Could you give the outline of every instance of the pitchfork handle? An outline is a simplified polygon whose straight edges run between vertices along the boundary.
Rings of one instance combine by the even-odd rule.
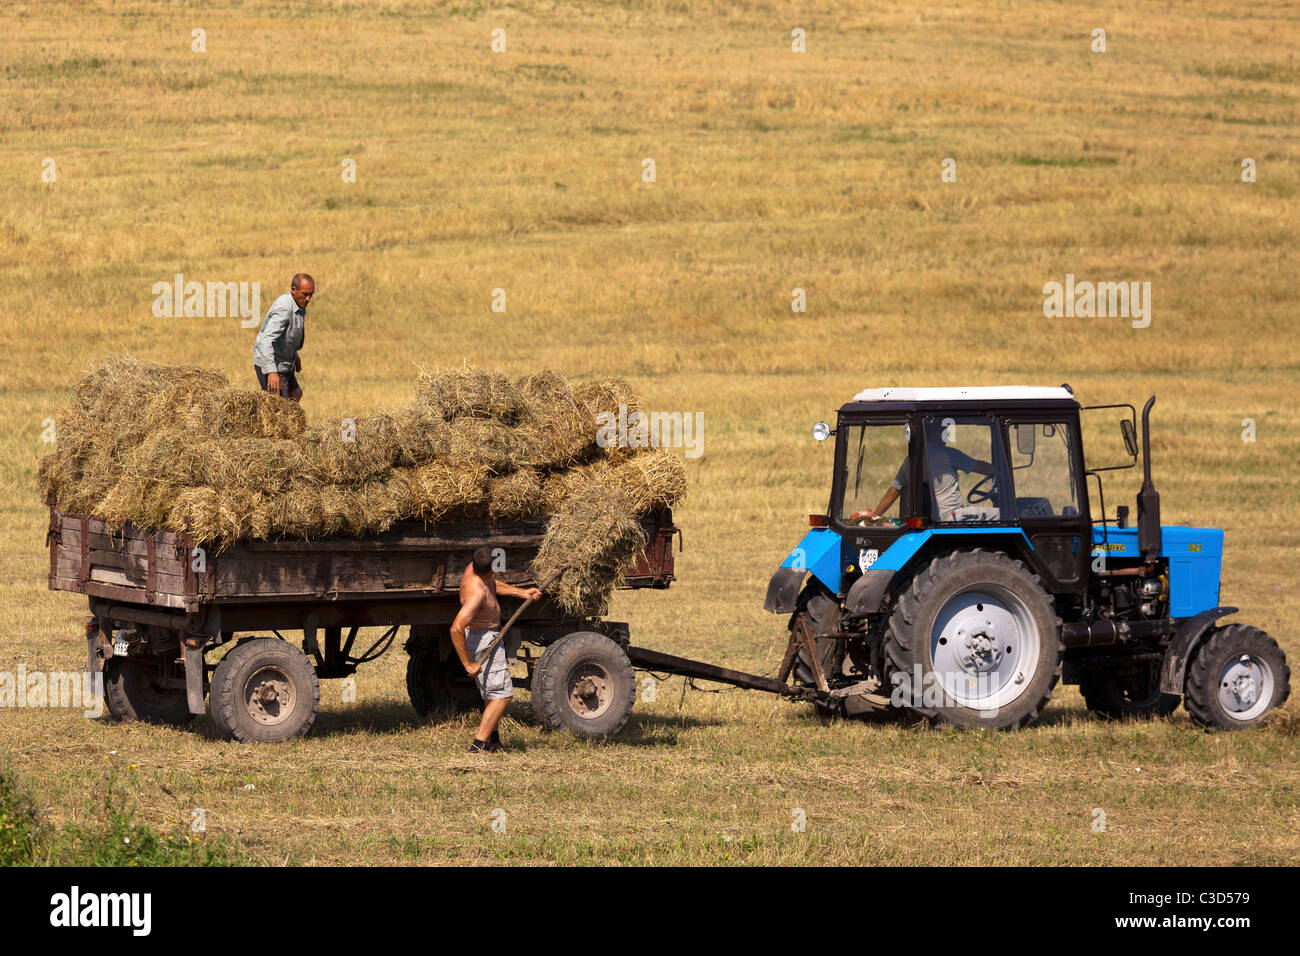
[[[533,603],[533,598],[527,598],[512,615],[498,634],[487,647],[481,652],[476,661],[481,666],[490,658],[502,641],[506,634],[525,609]],[[557,580],[566,568],[561,568],[553,573],[546,581],[539,585],[538,589],[543,591]]]

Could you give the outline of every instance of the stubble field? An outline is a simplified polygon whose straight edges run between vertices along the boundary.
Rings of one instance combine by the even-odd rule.
[[[45,511],[33,485],[44,429],[89,361],[114,350],[152,361],[219,367],[252,387],[252,331],[230,318],[155,318],[153,284],[172,280],[261,282],[264,309],[299,269],[316,276],[301,377],[310,417],[357,414],[406,402],[419,367],[472,362],[518,375],[545,366],[577,379],[619,374],[638,384],[647,408],[704,412],[704,456],[691,460],[677,583],[666,593],[619,594],[612,611],[642,645],[766,673],[780,662],[785,622],[761,610],[768,579],[830,492],[830,452],[807,429],[867,385],[1071,384],[1084,403],[1157,399],[1152,453],[1166,522],[1226,528],[1223,596],[1299,661],[1296,351],[1300,12],[1284,3],[1125,4],[1106,13],[1074,3],[753,5],[660,3],[491,6],[250,1],[207,4],[201,14],[167,3],[8,3],[0,14],[0,417],[0,670],[75,670],[84,662],[85,599],[46,590]],[[164,831],[204,807],[209,834],[261,862],[315,863],[1288,864],[1300,849],[1296,702],[1268,727],[1234,735],[1200,733],[1180,709],[1169,721],[1107,725],[1088,717],[1075,688],[1061,688],[1040,725],[1015,735],[924,730],[902,724],[819,723],[811,712],[756,692],[705,693],[668,680],[615,741],[598,745],[541,730],[522,693],[502,731],[515,750],[494,760],[464,754],[472,723],[420,721],[406,702],[400,650],[357,674],[357,703],[342,704],[337,681],[322,684],[323,713],[309,739],[275,748],[220,741],[206,717],[185,731],[86,720],[78,710],[0,710],[0,747],[53,823],[86,821],[102,801],[109,769],[141,820]],[[1152,319],[1043,317],[1043,284],[1065,278],[1152,283]],[[1106,504],[1133,503],[1136,471],[1107,478]],[[793,28],[807,30],[807,53],[791,52]],[[506,30],[506,52],[490,52],[493,29]],[[1242,159],[1254,159],[1258,181],[1242,183]],[[1095,27],[1107,30],[1107,52],[1092,52]],[[943,159],[956,160],[956,182],[941,182]],[[805,289],[807,312],[791,311],[793,289]],[[506,313],[492,312],[493,289],[506,290]]]

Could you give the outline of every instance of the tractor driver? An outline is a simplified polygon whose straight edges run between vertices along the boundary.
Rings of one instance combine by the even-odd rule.
[[[925,434],[928,451],[930,485],[936,502],[939,521],[950,521],[961,517],[968,509],[964,508],[960,484],[957,471],[988,476],[994,474],[994,467],[988,462],[977,460],[958,449],[947,445],[945,439],[945,428],[942,421],[926,420]],[[885,513],[899,497],[907,483],[909,459],[904,459],[891,485],[885,492],[876,508],[857,511],[850,516],[850,520],[866,519],[860,523],[883,521]]]

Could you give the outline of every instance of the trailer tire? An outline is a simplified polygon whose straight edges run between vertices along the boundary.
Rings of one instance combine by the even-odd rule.
[[[103,681],[105,702],[111,715],[124,722],[146,722],[179,726],[188,723],[194,716],[189,709],[185,688],[162,687],[153,679],[160,670],[160,666],[152,666],[144,660],[115,656],[105,661],[103,667]]]
[[[1213,628],[1193,652],[1185,681],[1185,707],[1194,721],[1208,730],[1238,730],[1256,726],[1270,712],[1284,703],[1290,694],[1289,669],[1284,654],[1274,639],[1261,629],[1241,623]]]
[[[227,737],[248,743],[276,743],[301,738],[309,731],[317,716],[320,696],[319,681],[315,668],[303,652],[285,641],[273,638],[258,638],[241,642],[224,657],[214,672],[210,694],[210,711],[218,730]]]
[[[937,725],[1004,730],[1020,729],[1036,721],[1060,678],[1064,649],[1053,604],[1037,576],[1026,565],[1005,553],[977,548],[938,555],[916,574],[899,596],[885,632],[885,648],[892,680],[896,675],[909,684],[919,671],[923,686],[910,689],[906,709]],[[904,689],[900,686],[887,688],[892,697]],[[969,690],[956,697],[959,681]]]
[[[535,715],[549,727],[591,737],[607,737],[618,733],[627,722],[635,702],[636,684],[634,668],[622,647],[605,635],[595,632],[576,632],[564,636],[547,647],[535,666],[531,684],[531,699]]]
[[[1161,667],[1158,662],[1144,662],[1139,664],[1131,676],[1108,669],[1095,668],[1084,671],[1079,688],[1089,711],[1104,720],[1146,719],[1167,717],[1176,710],[1181,700],[1180,695],[1162,693],[1160,689]]]
[[[449,716],[483,709],[483,702],[475,681],[453,657],[445,660],[441,657],[441,643],[436,636],[424,635],[412,638],[408,646],[409,657],[406,674],[408,697],[417,713],[425,717],[432,715]]]

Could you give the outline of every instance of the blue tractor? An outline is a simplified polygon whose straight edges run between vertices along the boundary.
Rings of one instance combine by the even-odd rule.
[[[840,409],[835,427],[817,423],[814,438],[835,438],[834,476],[827,513],[810,516],[811,529],[771,579],[765,608],[789,617],[791,640],[779,680],[801,685],[824,713],[855,715],[900,711],[952,726],[1018,729],[1037,720],[1058,682],[1077,683],[1090,710],[1107,718],[1168,715],[1182,700],[1194,721],[1212,730],[1253,727],[1289,696],[1289,668],[1279,645],[1258,627],[1221,621],[1238,610],[1219,603],[1223,530],[1161,525],[1159,498],[1151,480],[1149,419],[1155,396],[1142,409],[1143,484],[1137,498],[1135,527],[1125,506],[1106,518],[1101,473],[1138,463],[1137,413],[1132,405],[1089,406],[1117,419],[1127,457],[1120,465],[1088,467],[1080,434],[1081,407],[1071,388],[1014,387],[866,389]],[[1101,515],[1090,511],[1089,482],[1095,482]]]

